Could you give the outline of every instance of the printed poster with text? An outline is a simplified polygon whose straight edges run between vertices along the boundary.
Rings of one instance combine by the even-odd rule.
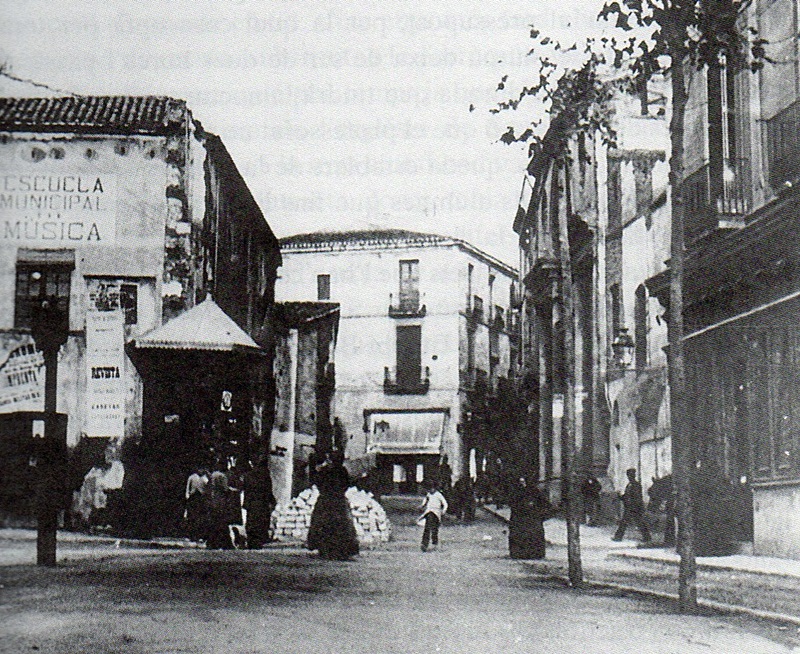
[[[119,309],[108,311],[89,310],[86,315],[86,349],[87,375],[86,400],[87,413],[84,430],[87,436],[121,438],[124,434],[125,389],[124,379],[125,361],[123,312]]]

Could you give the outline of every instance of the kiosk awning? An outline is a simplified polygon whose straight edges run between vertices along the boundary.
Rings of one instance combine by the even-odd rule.
[[[440,409],[436,411],[372,412],[368,414],[368,424],[369,430],[367,452],[381,454],[401,453],[406,454],[439,454],[448,413]]]
[[[131,340],[131,344],[138,349],[204,350],[208,351],[261,350],[257,343],[226,314],[212,299],[208,298],[203,302],[159,327]]]

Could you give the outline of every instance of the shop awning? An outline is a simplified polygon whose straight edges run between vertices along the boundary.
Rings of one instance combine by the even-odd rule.
[[[223,351],[248,350],[253,352],[262,350],[257,343],[226,314],[212,299],[208,298],[203,302],[159,327],[131,340],[131,344],[138,349],[157,349]]]
[[[410,412],[373,412],[368,415],[369,432],[367,449],[369,453],[384,454],[402,453],[407,454],[439,454],[447,417],[447,412],[440,411]]]

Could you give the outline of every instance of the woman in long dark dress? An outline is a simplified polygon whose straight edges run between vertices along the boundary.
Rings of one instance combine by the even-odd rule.
[[[528,484],[525,477],[520,477],[510,499],[511,513],[509,525],[509,552],[512,559],[543,559],[545,555],[546,542],[543,522],[551,516],[551,506],[541,491],[534,486]]]
[[[323,462],[316,466],[316,483],[320,493],[312,513],[307,542],[308,550],[318,550],[320,557],[335,560],[345,560],[359,553],[359,544],[348,501],[345,494],[350,484],[349,476],[342,463],[341,453],[336,452],[327,454]]]

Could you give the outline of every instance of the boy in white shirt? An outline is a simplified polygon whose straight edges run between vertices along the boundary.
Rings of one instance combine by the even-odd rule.
[[[428,481],[428,492],[421,506],[423,513],[419,521],[421,524],[424,520],[424,529],[422,538],[421,549],[423,552],[427,551],[430,542],[435,550],[438,545],[438,532],[442,517],[447,510],[448,506],[447,502],[442,493],[438,491],[434,480]]]

